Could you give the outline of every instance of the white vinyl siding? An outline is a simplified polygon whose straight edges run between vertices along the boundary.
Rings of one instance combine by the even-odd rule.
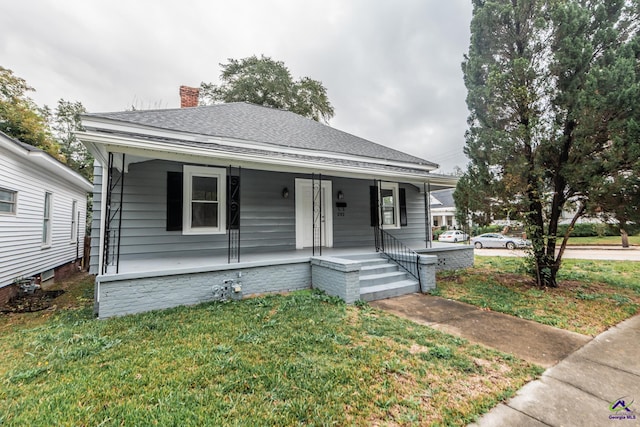
[[[77,200],[77,207],[80,219],[78,226],[80,243],[84,237],[86,210],[86,194],[83,189],[56,175],[41,168],[36,167],[26,158],[5,150],[0,145],[0,187],[17,190],[15,215],[0,214],[0,286],[5,286],[13,282],[15,278],[32,276],[54,268],[76,259],[76,245],[69,245],[69,214],[73,200]],[[44,194],[48,191],[54,194],[51,200],[50,233],[50,248],[42,250],[44,211]],[[80,244],[78,253],[82,258],[84,246]]]
[[[226,232],[226,169],[184,165],[183,182],[183,234],[218,234]]]
[[[17,198],[17,192],[8,189],[0,188],[0,214],[7,214],[14,215],[16,214]]]

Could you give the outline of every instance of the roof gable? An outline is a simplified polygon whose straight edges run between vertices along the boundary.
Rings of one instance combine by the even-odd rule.
[[[443,208],[455,208],[455,202],[453,197],[454,187],[449,189],[437,190],[431,192],[431,196],[436,199],[438,203],[434,203],[432,199],[431,203],[432,207]]]
[[[291,112],[247,103],[240,102],[188,108],[116,112],[89,114],[85,117],[101,119],[127,124],[163,130],[248,141],[275,146],[365,157],[428,166],[435,169],[439,165],[370,141],[339,130]]]

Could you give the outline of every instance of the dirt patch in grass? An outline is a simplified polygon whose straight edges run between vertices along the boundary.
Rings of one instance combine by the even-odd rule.
[[[66,279],[44,289],[37,290],[31,295],[20,296],[0,308],[0,333],[20,325],[35,325],[44,322],[56,313],[61,311],[86,309],[93,304],[94,276],[84,272],[77,272]]]
[[[47,309],[51,307],[55,304],[54,300],[66,292],[60,289],[56,290],[49,290],[37,289],[31,293],[20,293],[12,298],[2,307],[0,307],[0,312],[7,313],[18,313],[35,312]]]

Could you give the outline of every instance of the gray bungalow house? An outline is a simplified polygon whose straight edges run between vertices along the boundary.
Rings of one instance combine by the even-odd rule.
[[[188,108],[91,114],[83,116],[84,131],[77,135],[96,158],[90,270],[96,277],[96,313],[100,318],[200,302],[220,298],[239,298],[251,294],[317,287],[351,302],[362,298],[369,300],[432,287],[434,278],[420,279],[437,265],[445,265],[444,257],[417,253],[431,250],[428,191],[455,186],[455,178],[432,174],[438,165],[338,130],[290,112],[244,103],[232,103]],[[461,254],[462,263],[472,262],[472,249]]]

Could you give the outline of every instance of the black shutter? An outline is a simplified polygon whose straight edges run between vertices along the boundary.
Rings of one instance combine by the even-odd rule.
[[[227,201],[228,205],[228,211],[229,215],[227,228],[231,230],[238,230],[240,227],[240,176],[229,176],[228,183]]]
[[[408,222],[407,218],[406,197],[406,192],[404,188],[399,188],[399,205],[400,225],[403,226],[407,226]]]
[[[380,226],[379,218],[379,214],[378,191],[378,186],[370,186],[370,209],[371,227]]]
[[[166,231],[177,231],[182,230],[183,218],[183,172],[167,172],[167,192],[166,215]]]

